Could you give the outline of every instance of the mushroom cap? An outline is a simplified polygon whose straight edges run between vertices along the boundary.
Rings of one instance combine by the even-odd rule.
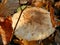
[[[23,12],[20,19],[16,29],[14,35],[16,35],[16,37],[20,39],[24,39],[29,41],[36,40],[42,40],[50,36],[55,30],[52,25],[52,23],[50,17],[50,13],[44,9],[35,7],[29,7],[31,8],[26,8]],[[14,14],[12,18],[13,22],[13,23],[12,27],[13,25],[13,29],[19,16],[20,12],[19,12],[15,14]]]

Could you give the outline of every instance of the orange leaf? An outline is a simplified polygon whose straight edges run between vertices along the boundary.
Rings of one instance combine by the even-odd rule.
[[[6,17],[8,18],[4,18],[1,20],[0,18],[0,31],[2,38],[3,44],[5,45],[11,41],[12,36],[13,32],[12,25],[12,21],[10,16]],[[3,20],[3,21],[2,22],[2,20]]]
[[[55,29],[56,24],[56,20],[54,18],[54,11],[53,7],[50,7],[50,15],[52,24]]]

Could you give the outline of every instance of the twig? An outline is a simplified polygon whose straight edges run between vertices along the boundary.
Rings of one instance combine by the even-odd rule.
[[[22,13],[25,9],[27,6],[22,10],[22,9],[20,6],[21,11],[21,12],[18,19],[16,24],[13,30],[14,30],[12,36],[13,37],[15,31],[19,21]],[[20,5],[21,7],[20,0],[19,1],[19,7]],[[9,42],[8,44],[10,44]],[[12,41],[12,38],[11,39]]]
[[[14,28],[14,33],[15,31],[17,26],[21,16],[23,12],[26,8],[27,6],[22,10],[22,9],[20,6],[21,11],[21,12],[18,19],[16,24]],[[21,7],[20,0],[19,1],[19,7],[20,5]]]

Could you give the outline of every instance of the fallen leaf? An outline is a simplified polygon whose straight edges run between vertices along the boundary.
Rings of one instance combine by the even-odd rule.
[[[11,40],[13,32],[12,23],[11,17],[9,16],[6,18],[2,18],[3,21],[2,22],[0,18],[0,33],[2,37],[2,40],[4,45],[8,44]]]
[[[50,15],[52,24],[55,29],[56,26],[56,21],[54,15],[54,11],[53,7],[50,7]]]

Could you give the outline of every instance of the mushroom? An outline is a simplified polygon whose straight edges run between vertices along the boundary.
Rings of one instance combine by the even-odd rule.
[[[55,24],[53,27],[53,24],[51,20],[50,12],[49,12],[46,10],[41,8],[35,7],[28,7],[30,8],[26,8],[23,12],[17,26],[14,34],[17,38],[21,40],[22,38],[24,42],[24,45],[35,45],[37,40],[42,40],[48,37],[53,33],[55,32],[55,26],[54,28]],[[14,28],[15,25],[20,14],[20,12],[16,12],[18,13],[14,14],[12,18],[13,22],[12,27]]]

